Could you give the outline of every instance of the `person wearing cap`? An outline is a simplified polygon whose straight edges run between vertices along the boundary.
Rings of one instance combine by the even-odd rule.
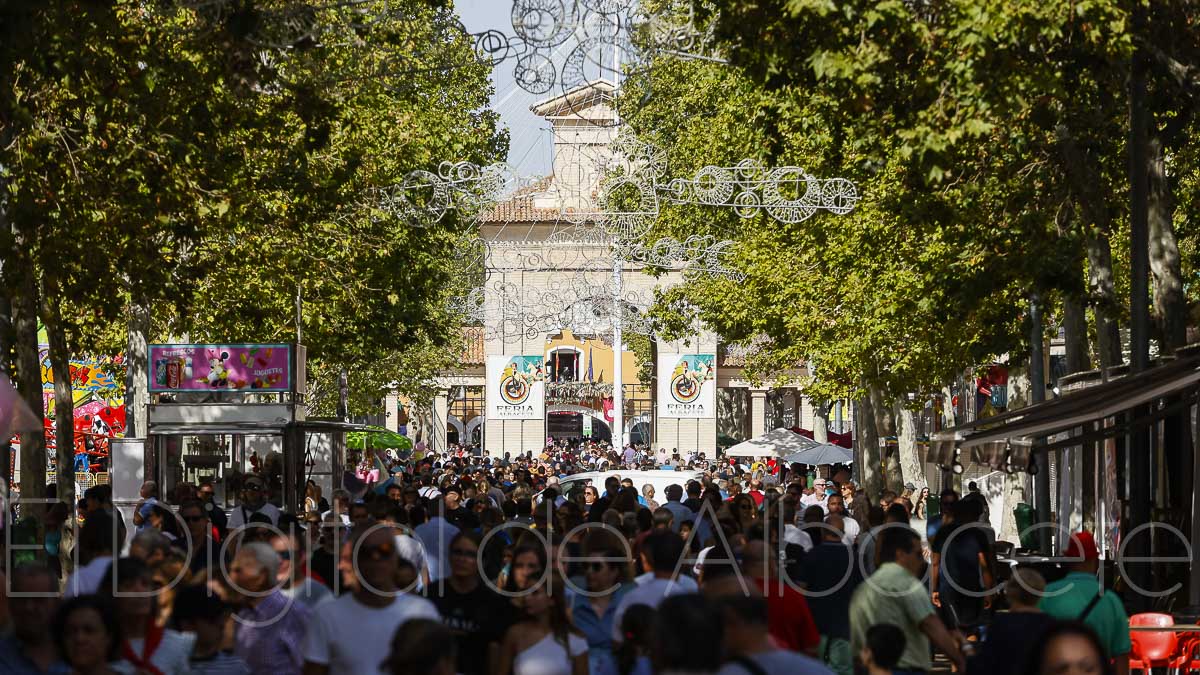
[[[228,520],[228,527],[231,531],[241,527],[250,522],[252,515],[261,514],[268,518],[272,526],[277,525],[281,512],[277,507],[266,501],[266,487],[262,477],[251,475],[243,481],[241,493],[241,504],[234,508]]]
[[[1062,554],[1070,571],[1064,578],[1046,586],[1045,595],[1039,602],[1039,608],[1048,615],[1061,620],[1080,621],[1092,628],[1100,638],[1108,658],[1113,659],[1116,672],[1120,675],[1128,672],[1128,655],[1131,650],[1129,621],[1121,599],[1113,592],[1102,588],[1097,577],[1100,562],[1098,549],[1092,534],[1085,530],[1072,535]]]

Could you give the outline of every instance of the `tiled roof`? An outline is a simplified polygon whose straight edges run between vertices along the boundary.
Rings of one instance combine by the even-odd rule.
[[[462,365],[467,366],[480,366],[485,365],[484,332],[483,328],[478,326],[464,326],[462,329],[464,340],[464,347],[462,357]]]
[[[560,220],[562,215],[561,210],[557,208],[536,207],[532,195],[513,198],[497,204],[489,211],[482,214],[480,221],[486,223],[528,222],[556,222]]]
[[[746,366],[746,355],[744,351],[736,350],[729,350],[725,344],[720,344],[718,348],[717,362],[718,368],[725,368],[732,367],[741,368]]]
[[[554,181],[554,175],[552,174],[541,178],[517,190],[513,194],[513,198],[533,195],[544,192],[550,189]]]

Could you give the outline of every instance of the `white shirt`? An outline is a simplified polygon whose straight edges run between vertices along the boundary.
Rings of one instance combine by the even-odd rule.
[[[420,579],[422,571],[428,571],[428,564],[422,542],[413,536],[401,533],[393,536],[399,557],[413,565],[418,577],[417,589],[420,590],[422,586]]]
[[[820,495],[815,494],[811,495],[808,495],[801,498],[801,504],[806,507],[815,505],[820,506],[823,512],[827,514],[828,511],[826,501],[826,495],[822,494]]]
[[[89,595],[97,593],[101,584],[113,561],[112,557],[97,557],[74,571],[68,579],[62,599],[67,599],[81,595]]]
[[[276,526],[282,511],[278,508],[268,502],[264,502],[257,510],[242,506],[234,507],[228,519],[227,527],[231,530],[241,527],[247,523],[248,519],[256,513],[260,513],[266,516],[270,519],[272,526]]]
[[[556,638],[553,633],[549,633],[541,640],[515,655],[513,666],[513,675],[572,675],[572,658],[588,652],[588,644],[585,638],[573,633],[568,633],[568,644],[566,649]]]
[[[321,604],[315,608],[301,650],[306,662],[328,666],[330,675],[361,675],[381,673],[380,665],[389,654],[392,639],[400,625],[412,618],[440,619],[435,606],[427,599],[407,593],[399,594],[389,606],[380,608],[370,607],[359,602],[351,592]]]
[[[431,582],[446,578],[450,575],[449,556],[450,541],[459,533],[459,529],[440,516],[436,516],[425,523],[416,527],[414,531],[416,537],[423,546]]]
[[[844,535],[842,539],[843,543],[851,547],[860,533],[861,528],[857,521],[847,514],[843,514],[843,519]]]
[[[805,552],[811,551],[813,547],[813,542],[810,535],[795,525],[791,524],[785,524],[783,539],[785,544],[793,544],[801,546]]]
[[[624,613],[631,607],[635,605],[646,605],[656,609],[667,596],[698,592],[698,586],[695,580],[689,577],[682,575],[673,579],[665,579],[653,578],[639,583],[627,593],[623,597],[614,615],[612,627],[612,637],[614,642],[621,643],[624,637],[621,627]]]
[[[185,675],[191,672],[190,663],[190,657],[197,638],[195,633],[183,633],[168,629],[163,632],[162,640],[157,648],[150,657],[150,663],[165,675]],[[141,655],[145,647],[145,640],[141,638],[128,640],[130,647],[135,654]],[[133,664],[126,660],[122,660],[113,667],[119,671],[126,667],[130,673],[141,672],[134,668]]]

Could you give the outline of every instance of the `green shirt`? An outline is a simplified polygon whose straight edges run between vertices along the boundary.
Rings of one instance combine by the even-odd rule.
[[[889,562],[882,565],[858,587],[851,600],[850,609],[851,646],[853,655],[857,655],[865,645],[867,629],[876,624],[893,624],[903,632],[905,637],[905,648],[897,667],[904,670],[932,671],[932,663],[929,639],[918,626],[935,611],[926,588],[910,572],[894,562]]]
[[[1047,585],[1044,596],[1039,603],[1039,608],[1048,615],[1063,620],[1078,620],[1089,604],[1102,590],[1095,575],[1084,572],[1071,572],[1062,579]],[[1097,633],[1109,657],[1124,655],[1131,651],[1129,621],[1122,602],[1116,594],[1110,591],[1104,591],[1102,596],[1086,617],[1085,623]]]

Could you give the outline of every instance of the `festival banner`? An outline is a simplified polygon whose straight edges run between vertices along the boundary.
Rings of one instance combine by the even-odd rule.
[[[487,419],[542,419],[545,414],[545,388],[544,359],[543,355],[529,356],[492,355],[487,357],[486,381]]]
[[[177,344],[175,345],[149,345],[149,392],[188,392],[221,390],[271,392],[291,392],[292,380],[292,346],[287,344]]]
[[[658,356],[658,372],[657,413],[659,418],[715,418],[716,363],[715,354],[660,354]]]

